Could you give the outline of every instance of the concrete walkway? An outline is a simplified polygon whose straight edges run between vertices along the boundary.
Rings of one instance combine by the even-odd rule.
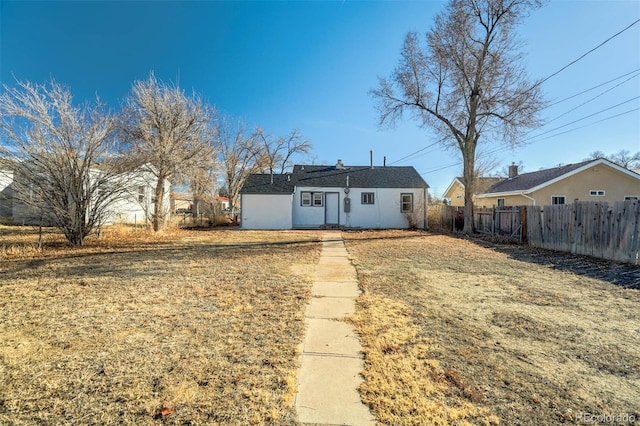
[[[301,365],[298,378],[298,392],[296,396],[296,408],[300,422],[305,424],[340,425],[373,425],[375,421],[368,408],[361,401],[357,388],[362,381],[360,374],[363,368],[361,349],[359,339],[351,325],[337,320],[355,312],[355,300],[359,294],[356,270],[350,262],[340,232],[324,233],[321,256],[317,267],[313,291],[313,297],[306,311],[307,330],[302,348]]]

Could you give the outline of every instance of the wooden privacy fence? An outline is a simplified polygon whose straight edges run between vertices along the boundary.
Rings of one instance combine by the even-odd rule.
[[[518,239],[521,242],[526,239],[526,206],[502,206],[491,208],[476,208],[474,211],[474,224],[476,232],[493,235],[503,235]]]
[[[498,207],[487,209],[474,209],[474,224],[477,232],[493,235],[504,235],[516,238],[521,242],[536,247],[567,252],[640,265],[640,203],[637,199],[612,203],[581,201],[566,205]],[[446,231],[462,230],[463,225],[462,209],[450,206],[429,206],[429,225],[431,229]]]
[[[428,224],[430,229],[440,231],[445,231],[449,232],[463,229],[464,220],[463,215],[463,209],[459,207],[444,205],[432,205],[427,208],[428,216]]]
[[[639,264],[640,240],[640,203],[636,200],[615,202],[612,206],[605,202],[577,202],[566,205],[553,205],[541,207],[531,206],[526,207],[527,237],[529,245],[542,248],[569,252],[577,254],[586,255],[635,264]]]

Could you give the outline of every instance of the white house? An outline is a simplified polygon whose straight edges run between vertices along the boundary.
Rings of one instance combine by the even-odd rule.
[[[377,229],[426,227],[426,205],[428,185],[413,167],[394,167],[344,166],[339,159],[335,166],[317,165],[296,165],[291,173],[281,175],[259,174],[250,175],[240,192],[242,212],[241,227],[247,229],[343,228],[372,228]]]
[[[156,180],[154,174],[146,167],[142,167],[136,170],[123,175],[122,180],[127,186],[126,193],[109,207],[105,224],[112,223],[134,223],[141,224],[149,220],[153,211],[153,200]],[[0,218],[11,220],[14,224],[37,224],[43,220],[45,224],[51,223],[52,217],[46,212],[41,213],[37,212],[31,207],[13,197],[12,186],[16,175],[8,170],[0,170]],[[170,183],[166,182],[165,191],[164,208],[168,214],[170,206],[169,196],[170,192]]]
[[[12,187],[11,185],[13,181],[13,171],[0,169],[0,219],[11,218],[12,214],[13,204]]]

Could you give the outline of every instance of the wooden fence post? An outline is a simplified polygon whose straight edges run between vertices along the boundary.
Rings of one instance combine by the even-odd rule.
[[[527,244],[528,242],[528,238],[527,217],[527,206],[522,205],[520,209],[521,229],[521,243],[523,244]]]

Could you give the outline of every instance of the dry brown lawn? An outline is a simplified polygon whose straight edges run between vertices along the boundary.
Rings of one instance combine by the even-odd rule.
[[[158,235],[125,228],[106,229],[98,240],[90,239],[85,247],[69,248],[53,230],[46,230],[44,249],[37,246],[35,230],[2,226],[0,240],[0,424],[21,425],[46,424],[297,424],[293,401],[298,363],[298,349],[304,330],[304,308],[310,296],[310,274],[319,257],[318,235],[311,232],[191,231],[176,230]]]
[[[357,269],[364,294],[359,298],[357,311],[352,319],[362,339],[365,355],[365,380],[361,388],[363,398],[372,408],[379,422],[390,425],[465,424],[542,425],[568,423],[593,424],[597,422],[623,424],[640,421],[640,268],[517,246],[498,245],[418,232],[343,232],[347,248]]]

